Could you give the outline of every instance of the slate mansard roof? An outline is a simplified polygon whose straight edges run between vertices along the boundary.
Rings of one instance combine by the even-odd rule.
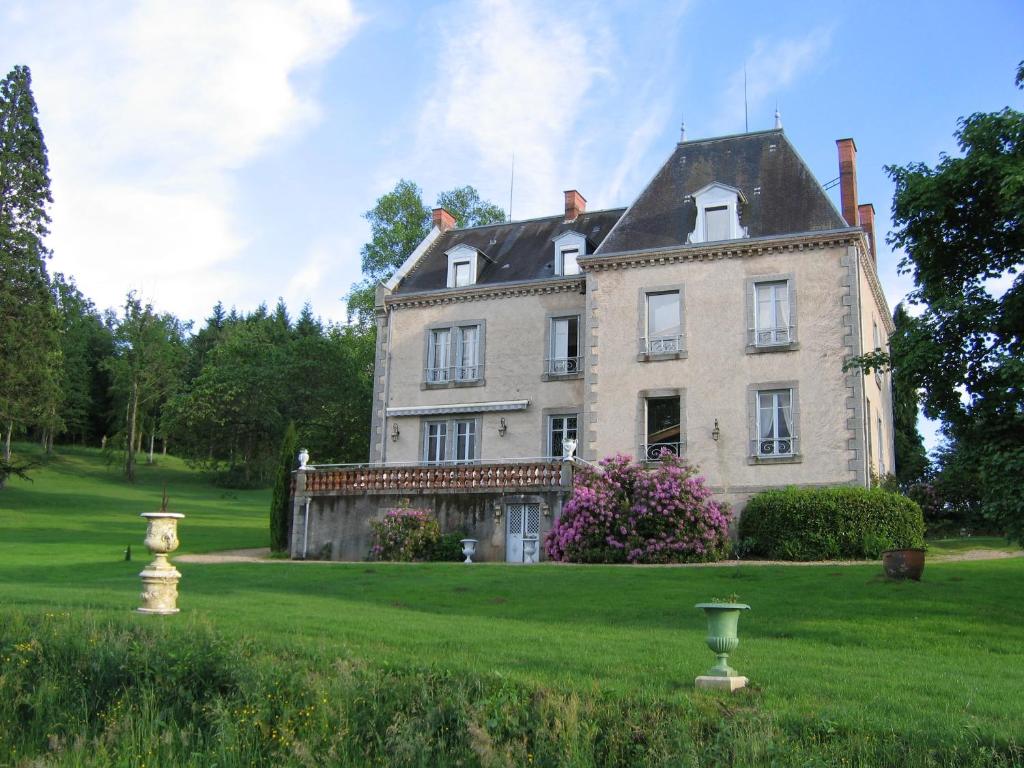
[[[843,229],[849,227],[780,128],[775,130],[680,143],[631,207],[588,212],[567,223],[562,215],[465,229],[454,229],[440,235],[396,287],[395,293],[402,294],[446,289],[448,261],[446,252],[459,244],[471,245],[486,256],[476,282],[476,286],[546,279],[554,276],[554,238],[571,230],[587,237],[587,254],[605,255],[638,250],[687,246],[687,236],[694,230],[697,212],[692,195],[713,182],[738,189],[743,197],[738,214],[749,239]]]
[[[440,235],[416,265],[400,282],[395,292],[400,294],[442,289],[446,287],[448,263],[446,252],[458,245],[470,245],[484,254],[485,259],[476,281],[477,286],[550,278],[554,276],[554,239],[565,232],[577,232],[588,238],[587,252],[592,254],[622,215],[624,208],[583,213],[572,222],[565,222],[563,215],[462,229],[454,229]]]
[[[740,224],[747,229],[750,238],[790,235],[847,228],[847,224],[780,128],[767,131],[681,143],[621,219],[620,223],[598,248],[598,255],[683,245],[695,227],[697,211],[693,199],[688,197],[715,181],[740,190],[746,201],[739,209]]]

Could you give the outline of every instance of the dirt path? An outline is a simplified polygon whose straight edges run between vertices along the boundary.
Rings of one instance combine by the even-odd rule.
[[[233,563],[329,563],[334,561],[308,560],[300,560],[294,561],[283,558],[271,558],[269,548],[231,550],[201,554],[184,554],[175,558],[177,562],[206,564]],[[760,560],[725,560],[714,563],[698,563],[663,566],[657,565],[636,567],[729,567],[738,565],[757,566],[785,566],[796,567],[819,566],[845,566],[879,564],[879,561],[867,560],[821,561],[800,562]],[[1024,551],[1009,552],[996,550],[978,549],[955,554],[928,556],[927,561],[932,563],[1003,559],[1020,557],[1024,557]]]

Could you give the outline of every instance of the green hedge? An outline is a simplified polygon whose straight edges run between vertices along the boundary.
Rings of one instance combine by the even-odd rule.
[[[876,488],[839,487],[816,489],[790,488],[766,491],[753,497],[743,511],[739,525],[740,548],[746,554],[782,560],[816,560],[876,558],[886,549],[924,546],[924,525],[922,512],[918,504],[903,495]]]

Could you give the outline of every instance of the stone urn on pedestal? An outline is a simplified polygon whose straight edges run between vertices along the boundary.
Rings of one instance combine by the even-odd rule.
[[[462,553],[465,557],[464,563],[472,563],[472,557],[474,556],[478,540],[470,538],[460,540],[462,547]]]
[[[146,614],[173,614],[179,612],[176,604],[178,591],[177,586],[182,574],[168,561],[168,554],[178,549],[177,523],[185,515],[166,511],[166,495],[161,511],[141,514],[149,523],[144,543],[155,558],[140,574],[143,584],[143,590],[141,594],[142,605],[137,611]]]
[[[705,674],[695,679],[695,687],[700,688],[722,689],[732,691],[747,686],[748,678],[738,675],[737,671],[728,665],[728,655],[738,647],[738,622],[741,611],[750,610],[750,605],[726,602],[698,603],[695,608],[703,609],[706,615],[708,627],[708,633],[705,639],[708,646],[718,659],[716,665]]]

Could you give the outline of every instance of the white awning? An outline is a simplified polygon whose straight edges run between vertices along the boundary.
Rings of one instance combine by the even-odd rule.
[[[436,415],[524,410],[529,406],[530,400],[514,400],[512,401],[495,401],[475,403],[465,403],[442,405],[397,407],[387,408],[387,417],[395,417],[429,415]]]

